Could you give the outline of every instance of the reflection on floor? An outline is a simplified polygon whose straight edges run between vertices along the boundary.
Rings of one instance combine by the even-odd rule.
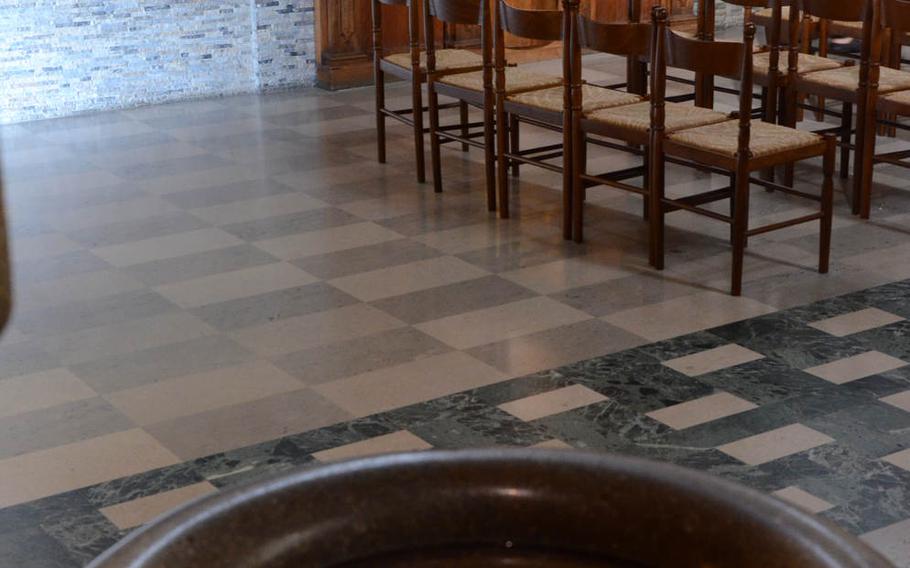
[[[337,93],[308,91],[187,103],[5,127],[2,134],[17,295],[13,324],[0,343],[0,566],[79,566],[152,513],[228,483],[319,457],[328,460],[364,450],[342,445],[374,438],[367,449],[553,443],[645,454],[704,468],[797,499],[852,529],[909,557],[906,524],[885,528],[908,517],[906,397],[904,328],[901,286],[880,289],[898,300],[872,295],[781,313],[777,311],[910,278],[910,194],[889,168],[878,169],[873,222],[857,222],[838,194],[831,275],[814,273],[817,226],[807,226],[751,239],[744,298],[726,296],[730,255],[725,226],[682,213],[670,215],[668,269],[660,274],[646,267],[646,230],[638,198],[595,188],[589,195],[587,244],[565,244],[559,235],[559,176],[527,168],[513,187],[514,219],[500,222],[485,210],[479,154],[447,149],[444,160],[446,191],[440,196],[413,181],[411,135],[392,126],[389,165],[375,164],[371,90]],[[752,216],[765,222],[803,211],[802,203],[756,190]],[[725,184],[725,179],[673,167],[669,173],[675,193]],[[613,80],[623,66],[615,60],[594,58],[588,80]],[[627,157],[592,151],[592,169],[632,166]],[[818,163],[797,169],[801,189],[817,192]],[[882,309],[812,327],[812,320],[873,306]],[[525,145],[551,136],[528,129],[522,134]],[[397,85],[391,99],[406,103],[406,90]],[[556,390],[554,394],[513,404],[516,399]],[[707,357],[679,358],[717,346]]]

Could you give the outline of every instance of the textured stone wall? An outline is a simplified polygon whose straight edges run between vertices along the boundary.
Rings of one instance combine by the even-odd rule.
[[[0,0],[0,123],[69,115],[85,111],[128,107],[142,104],[311,84],[315,77],[313,0],[49,0]]]

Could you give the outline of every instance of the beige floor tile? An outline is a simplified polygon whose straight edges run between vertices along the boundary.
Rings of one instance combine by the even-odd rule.
[[[218,228],[206,228],[192,231],[93,249],[93,253],[114,266],[123,267],[218,249],[241,244],[243,241]]]
[[[279,290],[302,286],[319,280],[291,264],[283,263],[276,263],[227,272],[157,287],[156,291],[184,309],[237,299]]]
[[[673,299],[659,303],[626,310],[606,316],[602,320],[652,341],[658,341],[777,311],[772,307],[744,297],[736,297],[713,292],[708,292]]]
[[[331,285],[363,301],[373,301],[464,281],[479,278],[487,274],[486,271],[454,257],[445,256],[343,277],[329,281]]]
[[[749,465],[758,465],[822,445],[833,442],[832,438],[822,433],[797,423],[749,437],[721,446],[717,448],[724,453]]]
[[[254,362],[224,369],[175,378],[113,393],[104,397],[137,425],[147,425],[267,397],[304,388],[304,383],[266,362]]]
[[[909,390],[881,398],[881,401],[906,411],[910,413],[910,390]]]
[[[365,416],[429,400],[473,388],[495,383],[509,377],[462,352],[452,352],[419,360],[315,386],[315,390],[346,411],[358,417]]]
[[[380,454],[424,450],[432,448],[430,444],[408,431],[404,430],[314,453],[313,457],[322,462],[338,461]]]
[[[325,207],[325,203],[313,197],[299,193],[290,193],[271,196],[194,209],[190,210],[192,214],[201,219],[215,225],[225,225],[263,219]]]
[[[834,507],[834,505],[803,490],[795,486],[790,486],[771,493],[773,495],[802,509],[811,513],[816,514]]]
[[[599,356],[617,352],[644,344],[645,340],[597,319],[591,319],[481,346],[468,350],[469,354],[494,367],[510,375],[518,376],[550,369]]]
[[[619,267],[600,264],[595,261],[583,259],[565,259],[499,274],[502,277],[542,294],[551,294],[574,288],[595,284],[631,275],[631,273]]]
[[[590,315],[548,298],[538,297],[439,319],[417,325],[418,329],[458,349],[466,349],[578,322],[591,319]]]
[[[353,339],[405,326],[403,322],[365,304],[356,304],[341,308],[282,320],[236,332],[231,336],[240,343],[263,356],[275,356],[299,351],[310,348]]]
[[[896,523],[867,533],[861,536],[861,539],[882,553],[897,567],[901,568],[910,566],[910,518]]]
[[[520,239],[522,235],[519,231],[504,227],[505,224],[493,223],[482,223],[427,233],[413,238],[418,241],[449,254],[458,254],[489,247],[502,245]]]
[[[128,200],[64,210],[54,215],[52,223],[58,230],[67,231],[74,231],[107,225],[114,221],[121,223],[144,220],[155,216],[178,212],[179,208],[156,196],[148,197],[144,196]]]
[[[650,412],[645,415],[677,430],[683,429],[743,412],[757,408],[757,405],[725,392],[719,392],[714,394],[694,400],[674,405]]]
[[[874,308],[869,308],[862,310],[810,323],[809,326],[838,337],[842,337],[900,321],[905,318]]]
[[[146,430],[182,460],[189,460],[327,426],[349,420],[353,417],[311,390],[304,389],[205,412],[147,426]]]
[[[910,449],[906,449],[883,457],[880,459],[910,472]]]
[[[254,245],[278,258],[285,260],[297,259],[315,255],[330,253],[402,238],[400,234],[375,224],[368,223],[358,223],[260,241]]]
[[[25,292],[17,296],[17,309],[24,310],[49,307],[101,298],[144,288],[144,284],[129,275],[113,270],[101,270],[71,276],[59,279],[40,282],[30,286]]]
[[[663,362],[664,365],[688,376],[694,377],[753,361],[764,358],[761,354],[735,344],[731,344],[669,360]]]
[[[552,439],[530,446],[530,448],[545,449],[551,449],[570,450],[575,448],[567,443],[561,440],[557,439]]]
[[[183,313],[174,313],[82,330],[65,334],[46,337],[41,342],[47,352],[52,353],[65,365],[73,365],[107,357],[180,342],[205,336],[214,333],[213,328],[189,314]]]
[[[805,369],[806,372],[836,384],[842,384],[869,376],[893,370],[908,365],[904,361],[876,351],[871,351],[861,354]]]
[[[238,165],[162,177],[138,183],[143,190],[154,195],[170,195],[200,189],[216,187],[241,182],[255,182],[269,178],[269,171],[265,168],[238,164]]]
[[[69,402],[95,397],[95,391],[66,369],[59,368],[51,370],[7,379],[0,381],[0,417],[12,416],[40,409],[48,408]]]
[[[63,492],[177,463],[178,458],[141,429],[132,429],[66,445],[0,460],[0,507],[7,507]]]
[[[12,237],[9,244],[11,257],[14,262],[37,260],[64,254],[83,248],[80,244],[58,233],[52,233],[31,237]]]
[[[115,505],[99,509],[100,512],[120,530],[127,530],[144,524],[192,500],[217,491],[215,487],[207,482],[201,482],[192,485],[136,499]]]
[[[498,408],[524,421],[531,421],[548,416],[564,412],[606,400],[607,397],[581,385],[572,385],[562,388],[502,404]]]

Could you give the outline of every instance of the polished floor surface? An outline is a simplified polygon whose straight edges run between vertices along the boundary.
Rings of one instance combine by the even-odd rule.
[[[878,169],[872,222],[851,218],[842,192],[838,192],[831,275],[816,274],[817,226],[809,225],[751,239],[742,298],[727,296],[730,257],[727,226],[679,212],[670,216],[668,268],[661,274],[649,268],[639,199],[598,188],[589,193],[587,244],[563,243],[559,230],[559,176],[526,168],[513,186],[514,219],[499,220],[485,210],[479,153],[444,150],[444,194],[414,182],[411,137],[403,127],[391,125],[389,164],[376,164],[371,89],[334,93],[313,90],[192,102],[4,127],[2,139],[17,311],[0,344],[0,548],[0,566],[71,566],[83,564],[131,527],[197,494],[289,464],[387,449],[549,443],[640,453],[709,469],[801,502],[869,539],[910,566],[907,522],[910,425],[907,420],[906,287],[884,288],[898,300],[856,296],[803,313],[798,306],[910,278],[910,193],[897,170]],[[757,223],[806,212],[801,202],[756,190],[752,214]],[[672,167],[669,174],[673,194],[726,184],[726,179]],[[796,171],[801,189],[817,191],[821,164],[809,161]],[[592,151],[591,170],[632,165],[625,155]],[[589,80],[612,79],[621,66],[611,59],[591,59]],[[551,134],[527,130],[524,145],[553,138]],[[392,86],[392,99],[406,105],[405,88]]]

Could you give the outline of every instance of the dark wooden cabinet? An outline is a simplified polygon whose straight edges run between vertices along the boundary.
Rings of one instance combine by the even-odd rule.
[[[371,0],[315,0],[316,32],[317,81],[319,86],[330,90],[366,85],[372,83],[371,46]],[[383,10],[383,28],[384,44],[388,52],[406,50],[408,36],[407,16],[402,9],[385,6]],[[642,18],[646,19],[653,5],[660,3],[668,6],[680,27],[694,26],[694,0],[642,0]],[[586,11],[594,17],[604,21],[625,19],[628,9],[628,0],[587,0],[582,3]],[[471,47],[478,44],[478,32],[470,27],[455,26],[445,31],[452,45]],[[539,8],[558,8],[562,0],[510,0],[516,5]],[[525,43],[511,40],[512,47],[533,47]],[[552,57],[552,50],[542,50],[541,57]]]

